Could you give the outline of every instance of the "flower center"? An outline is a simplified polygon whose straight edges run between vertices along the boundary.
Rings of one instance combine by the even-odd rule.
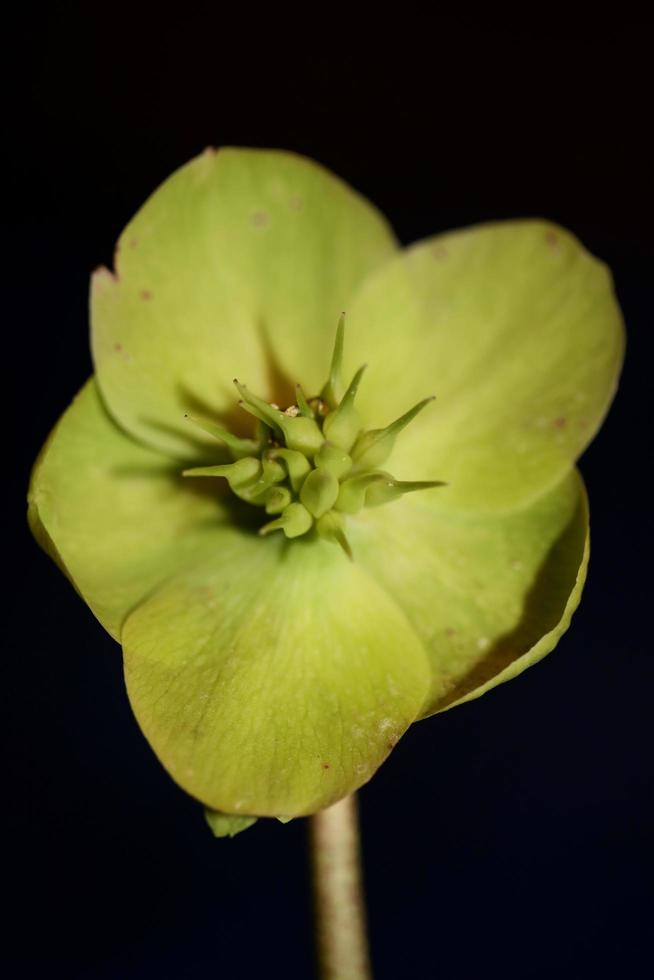
[[[381,468],[391,454],[397,436],[433,398],[425,398],[384,429],[365,430],[355,406],[355,399],[366,365],[358,370],[347,388],[342,383],[344,320],[342,316],[338,324],[329,377],[320,394],[307,399],[300,385],[296,385],[296,403],[284,410],[254,395],[237,380],[233,381],[241,397],[239,405],[258,420],[254,439],[239,438],[213,422],[187,416],[196,424],[227,446],[234,462],[219,465],[198,467],[182,472],[187,477],[212,476],[225,478],[234,494],[250,504],[263,508],[273,519],[262,525],[258,534],[265,535],[281,529],[288,539],[299,537],[312,531],[339,544],[352,557],[345,531],[346,518],[364,508],[393,501],[405,493],[445,485],[440,481],[399,481]]]

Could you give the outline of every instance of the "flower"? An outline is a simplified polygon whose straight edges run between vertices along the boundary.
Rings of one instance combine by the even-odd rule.
[[[371,205],[319,165],[287,152],[228,149],[206,152],[170,177],[127,226],[118,243],[113,271],[99,269],[92,278],[91,311],[94,375],[56,425],[33,469],[28,514],[33,532],[124,651],[127,690],[140,727],[172,778],[208,807],[247,825],[254,816],[288,817],[312,813],[357,789],[371,777],[412,722],[473,698],[520,673],[555,647],[580,599],[588,558],[588,508],[583,483],[573,465],[600,425],[615,389],[623,352],[623,327],[608,271],[566,231],[540,219],[493,223],[444,234],[400,250],[388,225]]]

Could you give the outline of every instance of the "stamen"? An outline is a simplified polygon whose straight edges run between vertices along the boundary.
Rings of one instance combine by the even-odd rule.
[[[268,491],[266,498],[265,511],[271,515],[281,513],[292,501],[291,491],[286,487],[276,486]]]
[[[311,460],[318,452],[324,441],[324,436],[314,419],[299,415],[294,418],[282,417],[281,427],[283,432],[284,439],[288,448],[301,452]]]
[[[261,461],[251,457],[246,457],[232,463],[219,465],[192,468],[183,471],[182,475],[186,477],[223,477],[227,479],[231,489],[235,491],[256,481],[262,469]]]
[[[313,411],[315,418],[324,419],[329,414],[330,408],[327,402],[321,398],[316,396],[309,400],[309,404]]]
[[[344,450],[326,441],[317,454],[314,461],[317,468],[322,468],[328,470],[339,480],[346,476],[352,467],[352,459]]]
[[[262,423],[270,427],[271,425],[260,411],[250,404],[243,400],[240,400],[237,405],[242,409],[247,412]],[[276,435],[280,436],[281,432],[275,427],[274,431]]]
[[[344,513],[354,514],[361,510],[365,503],[366,492],[371,485],[384,477],[384,474],[376,473],[368,473],[352,477],[341,484],[335,505],[335,509]]]
[[[287,447],[303,453],[311,459],[318,451],[324,440],[322,433],[314,419],[300,415],[293,417],[285,415],[260,398],[254,395],[244,386],[235,379],[234,383],[243,399],[243,407],[275,429],[282,434]]]
[[[359,416],[354,407],[354,400],[358,391],[360,382],[367,365],[364,364],[356,373],[338,407],[328,414],[323,424],[323,431],[326,438],[331,442],[349,452],[361,430],[361,422]]]
[[[446,486],[444,481],[397,481],[388,475],[385,478],[373,483],[366,492],[365,501],[365,506],[377,506],[397,500],[406,493]]]
[[[384,429],[371,430],[362,434],[358,439],[351,453],[353,460],[358,467],[378,467],[388,459],[398,435],[422,410],[428,404],[433,401],[435,396],[432,396],[421,401],[399,418]]]
[[[244,489],[235,491],[240,497],[250,503],[257,505],[263,505],[267,499],[267,492],[273,485],[284,480],[286,476],[285,468],[279,463],[268,456],[264,456],[261,461],[262,471],[256,481],[247,485]]]
[[[337,478],[327,470],[321,469],[316,469],[311,471],[304,481],[300,493],[300,499],[309,512],[316,518],[320,517],[333,507],[339,494],[339,483]]]
[[[281,434],[282,430],[281,423],[282,413],[263,400],[249,391],[246,386],[234,379],[234,383],[241,396],[242,400],[239,404],[246,410],[269,426],[276,430]]]
[[[229,449],[235,459],[251,455],[261,450],[262,446],[262,442],[258,442],[254,440],[239,438],[220,426],[208,420],[202,419],[186,413],[184,417],[212,436],[215,439],[224,443]]]
[[[332,510],[325,514],[317,521],[316,526],[317,533],[325,539],[334,541],[339,544],[349,559],[353,561],[353,555],[350,545],[344,532],[343,521],[342,517]]]
[[[343,355],[345,312],[340,317],[338,322],[334,346],[330,368],[329,378],[322,390],[320,397],[328,404],[330,408],[335,409],[341,399],[342,385],[342,365]]]
[[[288,505],[284,510],[279,518],[270,522],[259,529],[259,535],[264,536],[276,530],[283,530],[286,537],[291,539],[305,534],[312,526],[313,520],[310,514],[301,503],[295,502]]]
[[[302,388],[300,384],[296,384],[296,399],[300,414],[305,417],[313,419],[315,417],[312,409],[307,401]]]
[[[269,452],[272,459],[281,458],[284,462],[286,466],[293,491],[298,492],[304,479],[312,467],[304,454],[295,450],[283,448],[277,448]]]
[[[182,475],[192,477],[221,477],[227,480],[234,494],[248,503],[264,508],[266,513],[274,518],[258,530],[262,537],[280,529],[289,540],[304,535],[315,526],[318,537],[338,543],[351,561],[352,550],[345,534],[345,514],[357,514],[364,506],[376,506],[395,500],[406,493],[444,486],[442,481],[399,481],[379,467],[390,454],[397,436],[432,399],[424,399],[384,429],[364,431],[354,403],[366,366],[360,367],[344,391],[342,381],[344,326],[344,314],[338,322],[328,381],[319,396],[308,398],[300,384],[295,385],[296,402],[282,411],[279,406],[253,394],[235,378],[234,383],[241,398],[239,405],[257,420],[254,439],[239,438],[214,422],[186,414],[187,418],[228,448],[234,462],[186,469]]]

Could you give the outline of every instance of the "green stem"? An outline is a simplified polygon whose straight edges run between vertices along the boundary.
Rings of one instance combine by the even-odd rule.
[[[365,906],[362,883],[357,805],[356,797],[352,795],[332,806],[313,815],[310,819],[310,842],[314,905],[316,945],[320,980],[370,980],[371,976],[365,924]]]

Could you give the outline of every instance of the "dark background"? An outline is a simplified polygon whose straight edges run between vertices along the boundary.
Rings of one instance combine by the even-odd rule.
[[[161,7],[52,4],[15,14],[5,37],[4,184],[4,327],[5,457],[5,562],[11,593],[6,612],[2,722],[5,727],[2,882],[5,906],[0,961],[8,977],[111,979],[311,977],[310,909],[305,874],[303,820],[283,826],[265,820],[232,842],[213,840],[196,805],[162,771],[131,717],[123,687],[120,653],[64,579],[33,543],[24,524],[24,498],[30,465],[51,426],[91,370],[87,344],[87,287],[90,270],[111,260],[114,241],[139,204],[166,175],[209,144],[279,146],[311,154],[355,185],[387,213],[403,241],[487,218],[541,215],[565,224],[612,267],[628,327],[629,347],[623,382],[609,419],[580,465],[590,488],[594,552],[585,596],[569,634],[542,664],[482,699],[414,727],[360,797],[373,954],[377,978],[495,978],[526,980],[650,976],[653,860],[651,590],[650,570],[651,480],[647,475],[651,373],[652,153],[646,138],[651,124],[652,24],[645,19],[541,19],[503,24],[462,15],[417,17],[406,4],[357,25],[348,10],[318,5],[293,15],[244,7],[241,18],[219,6],[185,4],[174,18]]]

